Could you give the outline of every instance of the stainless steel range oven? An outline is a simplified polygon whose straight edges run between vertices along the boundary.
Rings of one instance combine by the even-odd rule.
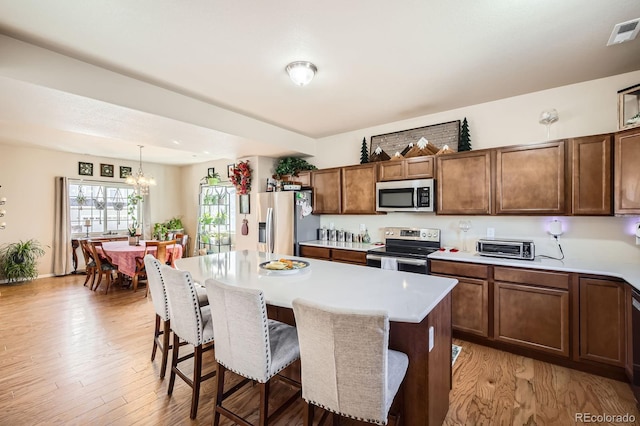
[[[390,227],[385,229],[385,246],[380,248],[372,249],[367,252],[367,266],[388,269],[396,269],[400,271],[428,274],[429,268],[428,260],[427,256],[440,248],[440,229],[414,228],[406,228]]]

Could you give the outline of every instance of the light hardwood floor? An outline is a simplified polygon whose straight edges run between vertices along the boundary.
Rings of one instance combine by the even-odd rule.
[[[203,384],[197,420],[189,420],[190,389],[178,378],[172,397],[165,394],[169,376],[162,381],[158,378],[159,356],[153,364],[150,360],[154,319],[152,302],[144,297],[144,290],[136,292],[114,286],[108,295],[83,288],[84,275],[42,279],[21,285],[0,285],[0,425],[68,424],[73,425],[211,425],[215,378]],[[588,412],[592,414],[634,414],[637,424],[640,417],[627,384],[552,365],[457,340],[463,349],[454,367],[454,382],[446,425],[571,425],[576,412]],[[235,408],[255,420],[257,416],[257,387],[246,387],[232,402]],[[278,419],[276,425],[302,425],[302,402],[295,404]],[[277,382],[274,387],[274,405],[289,395],[290,386]],[[213,354],[208,351],[203,362],[211,369],[214,365]]]

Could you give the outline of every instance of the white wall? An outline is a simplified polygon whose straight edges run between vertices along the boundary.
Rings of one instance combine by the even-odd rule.
[[[81,178],[78,174],[78,161],[94,163],[94,176],[89,179],[98,181],[121,182],[125,180],[118,177],[110,178],[99,177],[99,163],[114,164],[116,177],[120,166],[129,166],[135,171],[139,167],[137,162],[109,158],[81,155],[17,145],[5,144],[0,140],[0,197],[7,197],[7,203],[2,208],[8,212],[0,221],[7,223],[7,228],[0,231],[0,246],[21,240],[36,239],[46,248],[46,253],[39,263],[39,275],[51,274],[53,270],[52,253],[54,230],[54,194],[55,176],[65,176],[71,178]],[[143,163],[144,172],[155,176],[158,185],[150,190],[150,199],[151,223],[162,221],[182,214],[182,207],[177,200],[182,184],[178,167]]]
[[[640,71],[629,73],[481,104],[421,117],[358,130],[318,140],[318,154],[308,161],[320,168],[358,164],[362,138],[385,133],[467,118],[469,125],[473,149],[541,142],[546,140],[546,127],[538,123],[539,112],[553,107],[559,111],[559,121],[551,126],[551,139],[613,132],[617,130],[617,91],[638,83],[640,79]],[[621,258],[637,262],[640,258],[640,247],[634,246],[633,225],[640,221],[638,217],[617,218],[613,217],[562,217],[566,232],[561,238],[566,257],[586,257],[599,256]],[[377,216],[372,215],[360,216],[346,215],[322,216],[321,225],[328,226],[332,221],[336,227],[357,232],[360,223],[366,224],[374,240],[383,241],[381,230],[386,226],[432,227],[442,229],[442,245],[462,247],[461,234],[457,227],[461,217],[424,214],[391,213]],[[486,235],[486,228],[494,227],[497,237],[518,237],[532,239],[538,243],[539,252],[557,256],[557,248],[546,232],[551,217],[466,216],[473,222],[468,236],[471,241]]]

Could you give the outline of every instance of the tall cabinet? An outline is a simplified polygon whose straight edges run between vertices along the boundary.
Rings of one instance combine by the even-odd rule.
[[[194,254],[213,253],[217,253],[231,250],[232,242],[231,238],[232,230],[231,226],[232,206],[232,200],[235,196],[235,191],[233,187],[221,185],[211,185],[201,184],[199,193],[198,226],[197,238],[195,246]]]

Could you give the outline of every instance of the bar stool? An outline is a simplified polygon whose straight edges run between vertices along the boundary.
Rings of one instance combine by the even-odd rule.
[[[172,395],[176,375],[183,379],[192,389],[192,397],[190,418],[195,420],[197,413],[201,382],[215,376],[215,371],[202,376],[202,356],[204,351],[213,349],[214,334],[210,306],[200,306],[195,285],[189,272],[176,270],[166,265],[160,264],[160,270],[166,292],[172,331],[174,336],[172,348],[172,360],[168,394]],[[180,362],[193,358],[193,374],[191,378],[178,367]],[[194,346],[194,352],[179,358],[180,339]]]
[[[302,383],[302,396],[306,403],[304,425],[309,426],[313,424],[313,407],[318,406],[334,414],[334,425],[339,423],[339,416],[347,417],[366,422],[384,425],[388,422],[390,409],[408,368],[408,358],[406,354],[388,349],[389,333],[389,316],[383,311],[357,311],[331,308],[295,298],[293,307],[300,344]]]
[[[268,404],[270,379],[299,358],[298,338],[295,327],[267,318],[266,305],[262,291],[256,289],[242,288],[224,284],[209,278],[205,283],[212,311],[214,331],[216,335],[217,387],[213,426],[219,425],[221,414],[239,424],[246,426],[252,425],[247,420],[223,407],[223,401],[252,380],[257,381],[260,388],[260,425],[266,425],[300,397],[300,389],[279,407],[270,414]],[[246,378],[240,383],[224,393],[224,382],[226,369],[236,373]],[[281,376],[282,380],[299,388],[299,383]]]

